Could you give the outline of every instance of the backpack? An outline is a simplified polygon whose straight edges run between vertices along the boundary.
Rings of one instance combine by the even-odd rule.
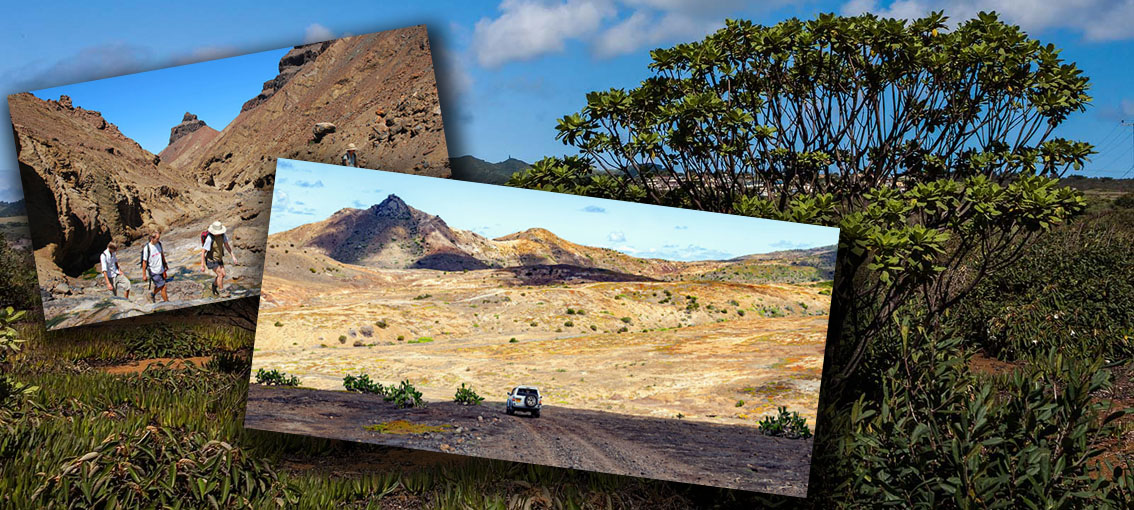
[[[203,230],[200,234],[200,243],[203,248],[206,239],[209,235],[209,231],[207,230]]]

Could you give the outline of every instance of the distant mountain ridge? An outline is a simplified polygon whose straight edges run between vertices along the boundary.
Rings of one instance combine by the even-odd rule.
[[[531,164],[515,158],[509,158],[495,164],[469,155],[449,159],[453,178],[466,181],[501,185],[505,184],[512,175],[530,168]]]
[[[10,202],[0,201],[0,217],[26,216],[26,204],[24,199],[21,199],[14,202]]]
[[[605,270],[660,279],[671,279],[695,273],[720,272],[721,266],[750,267],[772,262],[788,264],[797,259],[808,265],[828,258],[819,254],[834,253],[834,247],[746,256],[727,261],[701,261],[689,262],[638,258],[612,249],[580,245],[561,238],[546,229],[534,228],[491,239],[469,231],[452,228],[441,218],[413,208],[392,193],[380,203],[365,209],[346,208],[338,211],[328,218],[269,236],[269,246],[286,244],[289,248],[314,250],[319,254],[344,263],[384,269],[466,270],[531,266],[564,265]],[[833,273],[833,254],[830,270],[816,273],[822,275]]]

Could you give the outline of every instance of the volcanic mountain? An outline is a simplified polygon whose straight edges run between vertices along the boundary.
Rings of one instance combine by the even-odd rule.
[[[760,265],[781,267],[787,259],[796,260],[810,255],[810,251],[787,256],[778,256],[781,252],[724,261],[704,261],[690,262],[639,258],[610,249],[582,245],[565,240],[543,228],[533,228],[493,239],[468,231],[452,228],[441,218],[413,208],[392,193],[380,203],[365,209],[346,208],[321,221],[307,224],[269,236],[269,247],[310,251],[342,263],[381,269],[431,269],[447,271],[542,266],[564,266],[600,270],[655,279],[680,279],[687,276],[727,279],[725,268],[735,268],[738,277],[741,268]]]

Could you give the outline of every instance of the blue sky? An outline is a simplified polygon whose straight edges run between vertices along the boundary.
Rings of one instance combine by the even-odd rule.
[[[532,228],[544,228],[569,241],[584,245],[611,248],[634,256],[663,258],[671,260],[716,260],[793,248],[806,248],[834,245],[838,240],[838,229],[834,228],[608,200],[380,171],[282,159],[278,161],[269,233],[281,232],[304,224],[323,220],[344,207],[367,208],[395,194],[412,207],[440,217],[452,227],[471,231],[493,238]]]
[[[1119,127],[1121,119],[1134,119],[1133,69],[1129,61],[1134,50],[1134,2],[1127,0],[1082,0],[1064,3],[1039,0],[824,0],[750,2],[739,0],[494,0],[479,2],[442,1],[425,3],[365,1],[319,2],[280,1],[268,9],[259,4],[203,1],[187,3],[122,2],[113,7],[77,2],[46,4],[24,3],[8,9],[0,23],[0,45],[7,50],[0,64],[0,94],[4,95],[199,61],[282,48],[305,42],[419,24],[429,25],[451,156],[470,154],[495,162],[513,156],[527,161],[571,151],[554,139],[555,120],[582,107],[586,91],[633,86],[648,75],[649,49],[701,38],[720,26],[726,17],[745,17],[768,25],[792,16],[811,17],[820,12],[856,13],[866,11],[906,18],[941,9],[954,19],[968,18],[980,10],[996,10],[1043,41],[1061,46],[1065,58],[1077,62],[1092,80],[1093,106],[1065,123],[1058,134],[1093,142],[1100,150],[1086,175],[1126,176],[1134,161],[1131,127]],[[132,87],[118,99],[100,99],[98,85],[67,87],[78,106],[103,110],[107,118],[152,151],[167,140],[169,129],[189,110],[218,130],[275,74],[275,53],[249,58],[253,65],[228,67],[228,73],[202,84],[185,83],[169,87]],[[20,196],[10,130],[0,128],[0,201]],[[175,94],[183,98],[175,104],[155,108],[136,106],[147,100]],[[7,116],[6,103],[0,105],[0,116]]]

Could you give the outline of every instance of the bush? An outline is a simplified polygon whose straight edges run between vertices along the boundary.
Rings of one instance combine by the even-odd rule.
[[[786,407],[779,407],[777,417],[767,416],[758,423],[758,429],[762,434],[771,436],[784,437],[791,439],[803,439],[810,438],[812,434],[804,419],[799,416],[796,411],[788,412]],[[740,400],[737,407],[741,407],[744,403]]]
[[[283,323],[278,321],[277,320],[274,324],[275,327],[282,327],[283,325]]]
[[[572,321],[569,320],[564,323],[564,326],[569,327],[573,327],[574,325],[573,321]]]
[[[461,386],[457,391],[454,397],[454,402],[466,405],[480,405],[485,398],[481,397],[470,388],[467,387],[463,382]]]
[[[383,329],[387,328],[387,322],[383,319],[376,322],[375,325],[380,328]]]
[[[518,341],[515,337],[511,337],[513,338],[510,338],[509,343],[518,343]]]
[[[422,394],[407,380],[403,380],[400,384],[400,386],[387,388],[387,393],[384,400],[393,402],[399,408],[408,408],[425,407],[425,403],[422,399]]]
[[[387,387],[378,382],[371,380],[367,374],[363,373],[358,376],[348,375],[343,378],[343,387],[349,392],[355,392],[381,395],[386,396],[393,390],[393,386]]]
[[[296,376],[289,376],[275,369],[267,370],[260,368],[256,374],[256,383],[269,386],[291,386],[289,387],[299,386],[300,382]]]
[[[346,344],[345,343],[348,338],[346,335],[341,335],[338,337],[338,341],[342,344]]]
[[[968,368],[970,355],[961,350],[962,339],[948,335],[928,335],[920,327],[915,334],[903,329],[900,350],[902,362],[891,366],[884,375],[881,401],[858,400],[849,411],[850,431],[838,451],[850,470],[840,490],[848,507],[935,507],[946,501],[954,508],[984,507],[989,502],[1015,502],[1015,506],[1077,507],[1084,503],[1102,508],[1129,508],[1130,488],[1123,495],[1117,485],[1134,479],[1120,470],[1108,473],[1097,460],[1102,451],[1094,446],[1116,433],[1115,421],[1122,413],[1103,416],[1104,404],[1092,400],[1091,394],[1108,386],[1109,373],[1096,361],[1072,360],[1052,350],[1040,361],[1006,376],[979,379]]]
[[[624,323],[629,324],[633,321],[632,320],[630,317],[622,317],[620,320]]]

